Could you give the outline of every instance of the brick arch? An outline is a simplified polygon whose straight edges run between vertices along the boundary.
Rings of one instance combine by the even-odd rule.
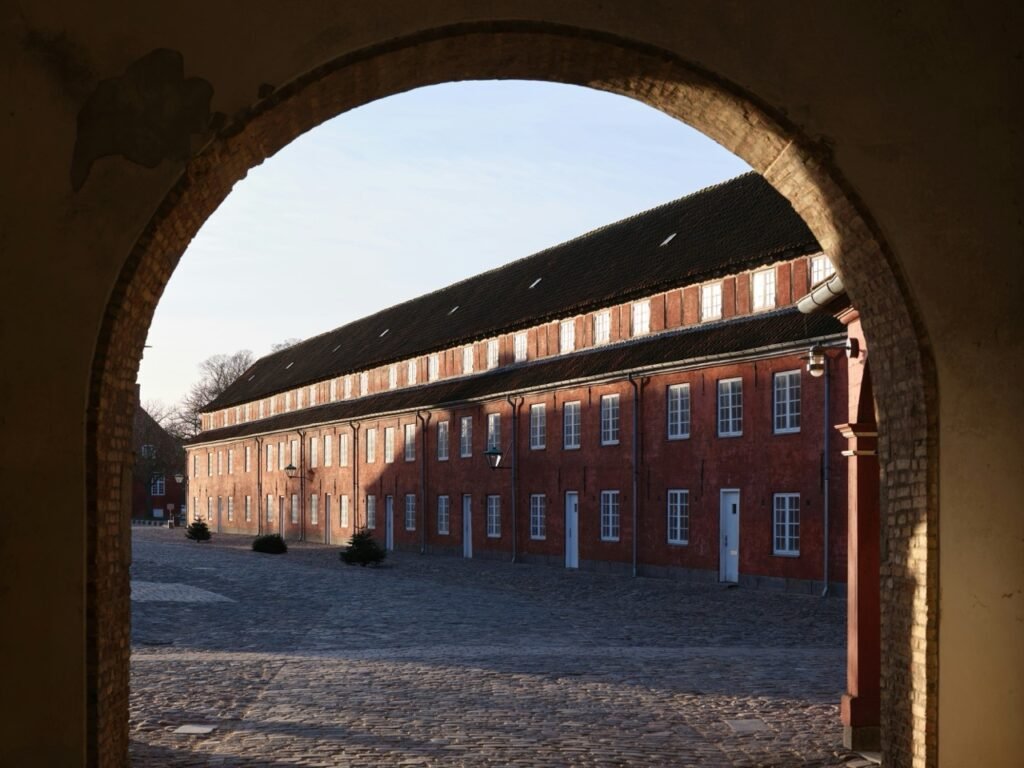
[[[843,273],[850,296],[860,309],[869,339],[879,416],[882,497],[883,745],[892,763],[935,759],[937,651],[934,640],[937,599],[937,395],[928,342],[910,302],[908,289],[867,213],[833,167],[828,152],[751,95],[707,72],[660,50],[600,33],[517,22],[437,29],[341,57],[275,91],[231,123],[189,161],[126,259],[107,307],[93,365],[88,414],[87,598],[90,760],[103,765],[120,763],[127,751],[127,693],[130,611],[127,566],[130,541],[121,520],[130,495],[130,436],[135,377],[156,304],[189,241],[247,171],[308,130],[354,107],[420,86],[467,79],[533,79],[587,86],[632,97],[687,123],[741,157],[788,198]]]

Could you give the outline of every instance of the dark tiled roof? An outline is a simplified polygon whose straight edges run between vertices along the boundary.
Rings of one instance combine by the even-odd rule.
[[[806,315],[791,307],[779,311],[664,333],[641,339],[496,369],[487,372],[289,412],[261,420],[208,431],[189,442],[198,444],[302,427],[306,425],[366,417],[375,414],[451,405],[511,392],[543,388],[563,382],[616,375],[624,376],[628,371],[700,361],[705,358],[732,357],[766,347],[795,348],[821,338],[843,335],[845,327],[832,316],[824,314]]]
[[[312,338],[286,350],[263,357],[206,408],[216,410],[347,373],[359,371],[611,304],[667,289],[733,273],[819,249],[812,234],[787,201],[756,173],[749,174],[609,225],[565,243],[387,309]]]

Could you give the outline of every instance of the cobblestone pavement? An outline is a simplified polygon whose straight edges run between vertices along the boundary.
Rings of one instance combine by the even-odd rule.
[[[202,545],[187,541],[180,530],[150,528],[134,530],[131,727],[133,765],[139,767],[271,766],[847,766],[858,757],[842,748],[837,705],[844,683],[844,601],[804,596],[496,562],[398,553],[382,569],[343,566],[335,548],[294,544],[283,557],[252,553],[249,538],[221,535]],[[173,733],[184,724],[216,725],[208,736]]]

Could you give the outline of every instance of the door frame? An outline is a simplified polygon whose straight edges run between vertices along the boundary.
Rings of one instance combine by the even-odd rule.
[[[720,490],[719,521],[719,581],[726,583],[738,583],[740,568],[740,551],[739,547],[740,541],[740,526],[741,508],[740,501],[742,497],[740,489],[736,488],[724,488]],[[736,542],[735,546],[736,554],[736,580],[727,579],[727,565],[726,560],[728,548],[725,543],[724,522],[727,518],[724,503],[725,494],[735,494],[737,508],[735,528]]]
[[[387,551],[394,551],[394,495],[389,494],[385,496],[385,547]]]
[[[463,559],[472,559],[473,555],[472,536],[472,494],[462,494],[462,514],[461,519],[462,529]]]
[[[563,497],[565,530],[565,568],[570,569],[579,569],[579,491],[566,490]],[[570,527],[570,514],[568,501],[571,494],[574,498],[575,506],[573,513],[576,523]],[[570,531],[575,532],[575,541],[570,545]]]

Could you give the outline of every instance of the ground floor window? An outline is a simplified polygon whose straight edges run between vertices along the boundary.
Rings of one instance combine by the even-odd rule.
[[[415,494],[405,494],[405,529],[411,531],[415,530],[416,526],[416,498]]]
[[[273,522],[274,518],[274,498],[272,495],[268,495],[266,499],[266,518],[267,522]]]
[[[437,501],[437,533],[440,535],[448,535],[450,531],[450,500],[448,495],[440,495]]]
[[[602,491],[600,499],[601,540],[606,541],[618,541],[620,534],[620,520],[619,491]]]
[[[291,524],[299,524],[299,498],[298,494],[292,494],[291,499]]]
[[[317,493],[310,496],[310,523],[313,525],[317,525],[319,516],[319,501]]]
[[[546,538],[546,496],[543,494],[532,494],[530,497],[530,533],[531,539],[536,539],[541,540]]]
[[[668,490],[667,499],[667,539],[670,544],[687,544],[689,535],[688,490]]]
[[[800,494],[788,493],[774,494],[773,508],[774,542],[773,550],[774,554],[792,556],[799,555],[800,501]]]
[[[346,495],[341,495],[339,503],[339,526],[346,529],[349,525],[349,497]]]
[[[234,508],[233,497],[230,495],[227,499],[227,520],[231,523],[234,519]]]
[[[501,531],[500,503],[501,499],[499,495],[489,495],[487,498],[487,536],[494,538],[500,537]]]
[[[366,525],[367,529],[374,530],[376,527],[376,498],[373,494],[366,497]]]

